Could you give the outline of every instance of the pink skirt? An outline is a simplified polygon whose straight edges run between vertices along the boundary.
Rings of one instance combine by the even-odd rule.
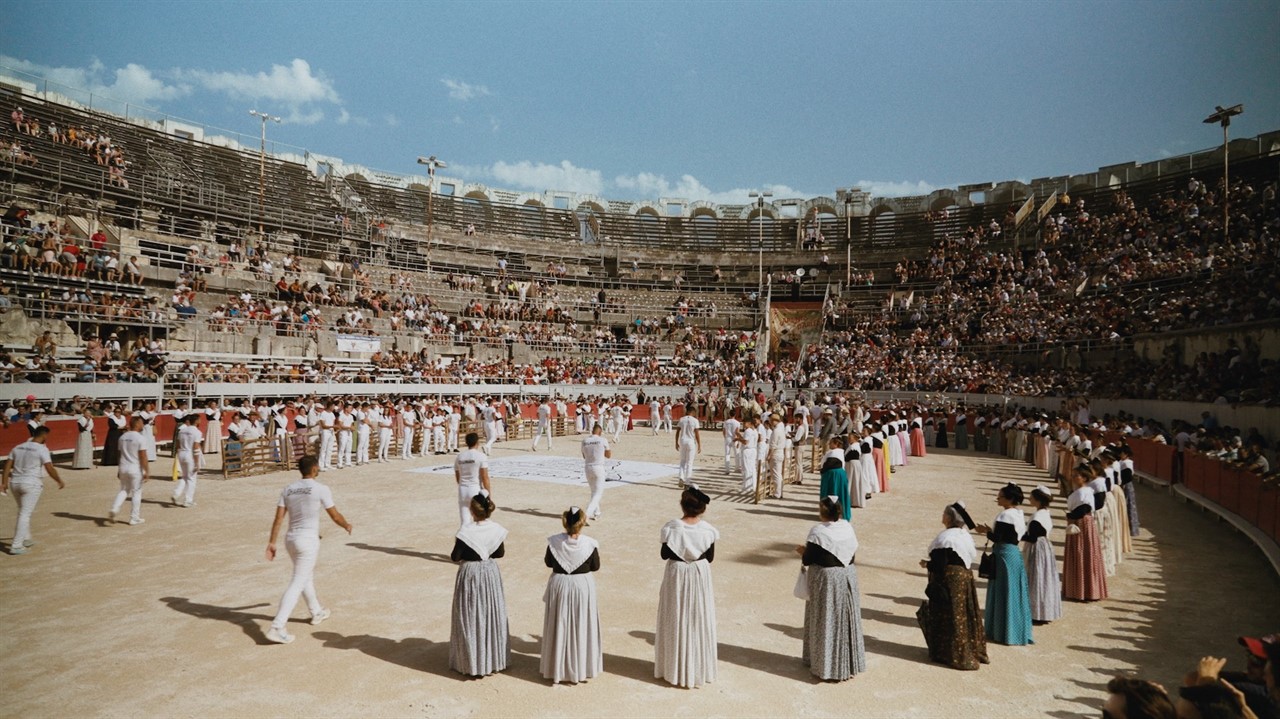
[[[910,432],[911,448],[911,456],[923,457],[927,456],[926,444],[922,429],[918,428],[913,428]]]
[[[1063,565],[1063,595],[1065,599],[1081,601],[1097,601],[1108,597],[1101,545],[1094,517],[1090,514],[1078,520],[1078,525],[1081,531],[1077,534],[1067,533]]]

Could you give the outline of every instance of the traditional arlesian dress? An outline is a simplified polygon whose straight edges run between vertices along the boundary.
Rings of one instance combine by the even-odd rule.
[[[919,457],[923,457],[927,456],[927,452],[925,438],[922,428],[922,423],[920,417],[914,417],[910,422],[911,455]]]
[[[504,557],[507,530],[490,519],[465,525],[458,530],[451,558],[459,564],[455,582],[452,608],[449,664],[451,669],[470,676],[483,676],[504,670],[510,658],[508,621],[502,579],[495,559]]]
[[[844,451],[837,448],[828,451],[824,457],[820,477],[820,497],[835,496],[841,504],[844,519],[848,520],[851,516],[850,495],[850,483],[844,468]]]
[[[867,488],[869,493],[874,494],[881,492],[879,476],[874,459],[873,444],[869,437],[864,437],[858,445],[860,456],[859,460],[864,484]]]
[[[938,414],[935,426],[935,448],[948,448],[947,431],[947,418],[945,414]]]
[[[597,542],[592,538],[580,535],[576,538],[563,533],[549,537],[544,561],[552,570],[543,598],[545,606],[540,668],[542,676],[555,682],[581,682],[596,676],[603,671],[601,635],[596,586],[592,572],[598,571],[600,564]]]
[[[959,412],[956,416],[955,425],[955,440],[954,444],[956,449],[961,450],[967,450],[969,445],[968,440],[967,413],[963,412]]]
[[[710,567],[719,533],[710,523],[700,520],[691,525],[678,518],[665,524],[661,531],[662,558],[667,560],[660,594],[655,641],[655,676],[677,686],[690,688],[714,681],[716,676],[717,646],[714,594]]]
[[[1108,495],[1105,476],[1099,476],[1089,482],[1088,486],[1093,493],[1094,501],[1094,517],[1098,524],[1098,531],[1104,569],[1107,577],[1114,576],[1116,572],[1115,528],[1113,524],[1113,513],[1114,507],[1108,508],[1106,500]]]
[[[974,426],[973,444],[976,452],[988,452],[988,447],[989,439],[987,423],[987,418],[980,414],[975,417]]]
[[[884,430],[886,434],[885,440],[888,451],[889,466],[892,468],[904,465],[904,460],[901,443],[898,436],[898,431],[896,425],[896,421],[891,421],[885,424]]]
[[[861,621],[860,596],[857,572],[854,560],[859,544],[849,521],[840,520],[816,524],[808,534],[802,561],[807,570],[808,598],[805,605],[804,636],[802,658],[814,676],[831,681],[842,681],[867,669]]]
[[[1134,481],[1134,464],[1131,458],[1120,459],[1120,484],[1125,497],[1130,537],[1137,537],[1140,529],[1139,518],[1136,497],[1136,485]]]
[[[988,660],[982,613],[979,605],[971,566],[978,554],[972,537],[966,529],[962,527],[942,530],[929,546],[927,598],[917,612],[917,618],[924,635],[930,659],[957,669],[975,670]]]
[[[896,421],[897,439],[900,445],[900,452],[901,463],[904,467],[909,465],[909,457],[911,453],[908,424],[904,419]]]
[[[1117,562],[1122,561],[1123,555],[1132,551],[1132,539],[1128,523],[1127,499],[1121,487],[1120,478],[1120,466],[1118,462],[1107,468],[1108,497],[1108,504],[1114,506],[1114,516],[1116,532],[1114,536],[1115,547],[1117,554]]]
[[[1100,541],[1094,516],[1094,499],[1092,489],[1086,485],[1072,492],[1067,499],[1067,517],[1070,524],[1067,531],[1063,565],[1063,597],[1070,600],[1093,601],[1107,598],[1108,594]]]
[[[880,491],[885,492],[889,492],[889,485],[888,481],[889,469],[884,450],[885,443],[884,436],[881,431],[877,431],[869,436],[872,446],[873,461],[876,467],[876,470],[879,481]]]
[[[849,447],[844,453],[844,461],[845,471],[849,481],[848,497],[851,507],[864,508],[871,493],[864,474],[861,459],[861,443],[855,440],[849,443]]]
[[[1012,507],[999,512],[987,537],[993,542],[994,576],[988,580],[984,621],[987,639],[1007,645],[1024,645],[1033,643],[1028,580],[1022,556],[1018,549],[1018,542],[1025,530],[1025,519],[1020,509]]]
[[[1049,509],[1037,509],[1022,538],[1022,551],[1029,589],[1031,618],[1038,622],[1050,622],[1059,619],[1062,614],[1061,603],[1062,593],[1054,550],[1049,535],[1052,530],[1052,520]]]
[[[93,459],[94,448],[93,431],[93,418],[82,415],[77,418],[77,441],[73,458],[72,469],[90,469],[94,468]]]
[[[936,438],[935,420],[933,416],[929,416],[924,419],[923,433],[925,441],[927,445],[934,445]]]
[[[107,416],[107,433],[105,438],[101,466],[117,466],[119,462],[119,439],[124,434],[128,420],[116,410]]]
[[[215,407],[207,407],[204,411],[207,421],[206,427],[204,431],[204,441],[203,454],[219,454],[221,445],[223,428],[221,422],[221,411]]]

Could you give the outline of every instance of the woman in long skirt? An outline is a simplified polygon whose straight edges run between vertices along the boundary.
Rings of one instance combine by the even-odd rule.
[[[935,444],[935,448],[948,448],[947,427],[947,419],[946,415],[940,412],[937,416],[935,424],[936,431]]]
[[[1115,529],[1113,525],[1113,514],[1114,506],[1108,508],[1106,498],[1109,496],[1101,461],[1097,459],[1088,462],[1090,478],[1088,485],[1093,493],[1094,501],[1094,515],[1100,540],[1104,570],[1107,577],[1115,576],[1117,568],[1115,542]]]
[[[858,546],[856,535],[848,521],[839,518],[845,513],[836,496],[822,496],[818,515],[821,521],[810,530],[805,544],[796,548],[805,569],[808,591],[805,607],[804,633],[802,658],[814,676],[827,681],[843,681],[866,670],[866,663],[857,572],[854,560]]]
[[[925,591],[927,599],[923,602],[916,615],[925,638],[930,660],[962,670],[977,670],[980,664],[989,663],[982,616],[971,566],[978,554],[969,530],[975,527],[962,501],[945,507],[942,517],[943,529],[929,546],[929,558],[920,562],[921,567],[928,569],[928,584]]]
[[[870,435],[872,446],[872,453],[877,475],[881,492],[889,492],[889,485],[888,480],[890,469],[885,453],[885,436],[882,429]]]
[[[864,426],[863,437],[858,447],[860,455],[861,474],[864,486],[871,495],[882,491],[878,471],[874,459],[873,443],[870,438],[870,429]]]
[[[909,457],[911,453],[908,425],[905,420],[897,420],[897,438],[900,445],[901,457],[901,463],[904,467],[909,465]]]
[[[925,418],[922,432],[927,445],[935,445],[936,437],[935,421],[934,417],[931,415]]]
[[[823,463],[821,467],[819,496],[833,495],[838,497],[842,504],[845,520],[850,519],[849,499],[850,489],[849,480],[844,468],[844,437],[836,436],[829,441],[829,450],[823,458]]]
[[[508,621],[501,575],[495,560],[504,556],[507,531],[489,518],[496,507],[484,489],[472,499],[470,508],[474,522],[463,526],[457,532],[451,559],[459,564],[455,582],[451,620],[449,664],[454,671],[471,676],[484,676],[506,669],[510,656]]]
[[[1110,470],[1109,486],[1110,484],[1108,504],[1113,505],[1115,509],[1114,514],[1115,526],[1117,530],[1115,537],[1115,548],[1117,552],[1118,561],[1126,554],[1132,551],[1132,539],[1128,523],[1128,516],[1127,499],[1121,487],[1118,465],[1113,465]]]
[[[120,411],[119,407],[112,405],[107,413],[107,430],[102,457],[102,466],[119,466],[119,440],[125,430],[127,419]]]
[[[861,441],[851,433],[848,437],[847,448],[843,456],[845,472],[848,478],[848,494],[851,507],[861,508],[865,507],[870,497],[871,492],[862,471],[861,452]]]
[[[1100,539],[1096,528],[1093,491],[1088,485],[1091,475],[1087,465],[1080,465],[1071,474],[1073,490],[1067,500],[1067,517],[1068,521],[1063,566],[1063,595],[1065,599],[1080,601],[1095,601],[1107,598],[1108,593]]]
[[[992,418],[989,423],[990,431],[988,450],[990,454],[1001,455],[1004,451],[1004,440],[1003,417],[997,416]]]
[[[1026,530],[1024,514],[1018,507],[1023,501],[1023,491],[1015,484],[1009,483],[999,490],[996,501],[1003,510],[997,515],[993,526],[980,525],[976,528],[993,543],[994,575],[988,580],[984,620],[987,639],[1007,645],[1024,645],[1033,643],[1028,581],[1022,556],[1018,549],[1019,540]]]
[[[988,441],[989,437],[986,417],[980,414],[974,420],[973,444],[975,452],[988,453]]]
[[[1140,528],[1136,497],[1136,488],[1134,472],[1134,463],[1132,459],[1132,451],[1128,445],[1124,445],[1119,449],[1120,461],[1120,484],[1126,500],[1126,506],[1130,538],[1138,537]]]
[[[1042,485],[1036,487],[1031,493],[1031,500],[1036,510],[1022,537],[1022,551],[1029,587],[1031,616],[1033,623],[1046,623],[1058,620],[1062,616],[1061,601],[1062,595],[1054,549],[1049,537],[1052,527],[1052,518],[1048,508],[1052,501],[1052,490]]]
[[[957,413],[954,433],[955,437],[954,445],[957,450],[968,450],[968,438],[967,413],[963,410]]]
[[[701,518],[711,498],[690,484],[681,494],[682,518],[668,522],[661,530],[662,557],[666,562],[659,602],[655,640],[655,676],[677,686],[691,688],[714,681],[716,676],[717,650],[715,607],[710,564],[714,559],[715,543],[719,537],[718,530]]]
[[[910,436],[911,452],[912,456],[923,457],[927,456],[925,437],[923,432],[921,419],[917,416],[910,420]]]
[[[81,416],[77,418],[77,441],[73,458],[72,469],[93,469],[94,440],[93,431],[94,420],[87,402],[82,409]]]
[[[561,516],[565,532],[548,538],[548,546],[544,554],[544,562],[552,571],[544,595],[545,606],[540,669],[542,676],[556,683],[585,681],[602,673],[602,645],[596,586],[592,573],[600,569],[600,558],[596,541],[580,533],[586,522],[586,515],[579,507],[572,507]]]
[[[216,400],[210,400],[204,411],[207,420],[204,432],[204,440],[203,455],[219,454],[222,438],[223,427],[221,420],[221,412],[218,408]]]

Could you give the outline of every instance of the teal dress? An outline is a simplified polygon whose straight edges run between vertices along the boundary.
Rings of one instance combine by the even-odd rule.
[[[1023,557],[1018,548],[1018,530],[1013,524],[998,517],[988,537],[993,542],[994,574],[988,581],[984,618],[987,639],[1006,645],[1023,645],[1032,644],[1032,621],[1028,580]]]
[[[840,450],[835,450],[836,454],[825,457],[820,476],[820,497],[835,496],[839,501],[842,508],[842,518],[848,521],[851,517],[851,507],[848,478],[844,469],[843,454]]]

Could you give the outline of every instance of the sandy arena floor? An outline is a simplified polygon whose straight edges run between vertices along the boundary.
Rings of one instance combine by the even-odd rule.
[[[1010,479],[1030,489],[1042,476],[1022,462],[940,450],[891,476],[891,492],[854,514],[869,670],[845,684],[815,682],[799,659],[803,604],[790,595],[799,561],[793,550],[815,520],[816,474],[782,500],[753,505],[734,493],[736,482],[721,471],[719,433],[705,433],[696,481],[715,498],[706,517],[722,531],[715,564],[720,659],[718,681],[697,690],[674,689],[652,678],[653,634],[660,577],[658,529],[678,512],[675,479],[609,487],[602,518],[586,531],[601,543],[603,567],[598,576],[605,641],[605,675],[579,686],[552,686],[538,675],[546,536],[559,531],[558,512],[587,500],[587,487],[495,478],[496,519],[510,530],[503,571],[513,638],[513,664],[502,674],[470,681],[447,667],[450,604],[455,568],[448,560],[457,519],[452,478],[404,471],[443,463],[427,458],[323,474],[354,528],[352,537],[326,523],[316,582],[321,601],[333,610],[333,619],[313,629],[301,604],[289,629],[298,639],[289,646],[266,645],[263,634],[291,572],[288,557],[269,564],[262,556],[277,496],[293,473],[236,480],[202,479],[194,509],[167,507],[171,483],[161,480],[146,485],[145,526],[107,525],[103,519],[116,487],[113,470],[63,471],[67,490],[48,482],[32,525],[38,546],[23,557],[0,556],[0,715],[11,717],[96,716],[841,716],[1097,716],[1109,676],[1128,672],[1172,685],[1204,653],[1241,660],[1236,635],[1280,630],[1280,583],[1255,547],[1224,524],[1147,487],[1139,490],[1143,534],[1111,583],[1112,599],[1095,605],[1067,604],[1063,620],[1035,630],[1035,646],[990,646],[992,664],[970,674],[930,664],[914,616],[926,581],[917,563],[937,530],[942,505],[964,497],[979,522],[995,517],[995,489]],[[673,439],[640,429],[623,438],[614,458],[675,463]],[[10,538],[17,506],[9,496],[0,500],[0,536]],[[527,455],[526,442],[497,444],[495,457]],[[554,453],[576,456],[577,442],[559,439]],[[1061,501],[1053,540],[1062,551]]]

